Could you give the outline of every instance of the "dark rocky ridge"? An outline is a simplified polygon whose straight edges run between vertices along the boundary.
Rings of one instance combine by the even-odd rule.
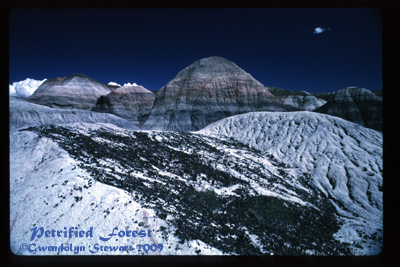
[[[343,89],[342,89],[337,92],[330,95],[326,104],[314,110],[316,112],[327,114],[339,117],[375,130],[382,131],[383,116],[382,112],[383,106],[382,98],[378,97],[377,95],[366,89],[357,87],[348,87]]]
[[[327,102],[323,98],[319,98],[307,92],[303,91],[298,92],[289,90],[287,89],[283,89],[275,87],[267,87],[270,92],[275,96],[284,98],[286,100],[286,104],[294,106],[303,109],[303,110],[312,111],[321,106],[325,104]]]
[[[318,98],[320,98],[326,101],[328,101],[329,97],[333,95],[334,94],[336,93],[334,92],[329,92],[325,93],[312,93],[312,95]]]
[[[144,124],[142,128],[148,130],[191,131],[199,130],[207,125],[220,119],[234,115],[255,111],[293,111],[301,109],[285,104],[285,100],[270,93],[267,88],[235,64],[223,58],[214,56],[196,61],[178,73],[178,75],[165,86],[158,91],[154,105],[147,120]]]
[[[37,104],[45,105],[50,107],[67,108],[71,108],[89,110],[95,106],[97,100],[100,96],[108,94],[112,89],[108,86],[89,77],[81,74],[76,74],[69,77],[60,77],[47,80],[42,84],[38,88],[27,100]]]
[[[375,94],[377,96],[383,100],[383,90],[371,90],[371,92]]]
[[[131,121],[136,122],[140,125],[146,120],[154,103],[155,98],[155,94],[141,86],[129,86],[127,85],[116,89],[105,96],[101,96],[97,101],[95,108],[92,109],[93,111],[110,113]]]
[[[277,96],[284,97],[292,95],[301,96],[307,96],[311,94],[304,91],[293,91],[288,89],[284,89],[276,87],[267,87],[270,92],[274,95]]]

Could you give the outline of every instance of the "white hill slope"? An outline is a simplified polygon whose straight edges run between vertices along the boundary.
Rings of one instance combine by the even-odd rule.
[[[353,236],[352,241],[358,239],[354,231],[356,225],[357,231],[368,232],[372,229],[377,229],[381,232],[383,228],[383,185],[382,172],[383,168],[382,133],[336,117],[332,116],[309,112],[255,112],[230,117],[214,123],[197,132],[201,134],[230,137],[261,152],[261,153],[283,161],[285,165],[295,168],[298,173],[304,172],[306,179],[310,181],[310,185],[328,197],[340,215],[347,222],[335,237]]]
[[[308,112],[289,112],[285,113],[277,112],[256,112],[230,117],[216,122],[197,132],[206,135],[231,137],[240,142],[275,158],[282,160],[285,164],[298,169],[298,171],[308,173],[315,187],[333,200],[337,209],[346,216],[357,215],[374,222],[382,222],[382,133],[358,125],[336,117]]]

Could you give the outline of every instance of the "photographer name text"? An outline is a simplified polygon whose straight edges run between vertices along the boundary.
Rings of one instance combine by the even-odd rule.
[[[78,227],[69,227],[71,228],[64,227],[63,230],[46,230],[42,227],[35,227],[31,229],[32,233],[30,240],[31,242],[35,240],[35,238],[44,240],[48,240],[50,238],[79,238],[93,238],[93,227],[86,231],[78,229]],[[88,251],[93,254],[100,252],[129,252],[135,250],[138,252],[161,252],[163,248],[163,244],[127,244],[116,246],[102,245],[96,242],[93,246],[89,246]],[[53,246],[39,245],[35,243],[26,244],[25,242],[20,245],[20,251],[26,251],[32,254],[36,254],[36,252],[69,252],[75,254],[86,251],[86,246],[79,246],[70,244],[68,245],[62,244],[58,246]],[[109,241],[113,236],[122,238],[125,237],[139,238],[152,237],[152,230],[122,230],[118,231],[118,227],[114,227],[111,233],[104,237],[99,235],[99,240],[103,242]]]

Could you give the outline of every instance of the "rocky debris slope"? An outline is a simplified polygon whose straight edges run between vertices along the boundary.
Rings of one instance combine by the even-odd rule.
[[[63,124],[76,122],[99,123],[109,123],[124,128],[133,130],[138,129],[135,125],[136,124],[111,114],[105,114],[82,110],[70,109],[52,108],[45,106],[36,104],[14,97],[10,97],[9,106],[9,124],[10,130],[32,126],[59,124]]]
[[[366,89],[357,87],[348,87],[338,91],[330,96],[326,104],[313,111],[317,112],[327,114],[339,117],[375,130],[382,131],[383,113],[382,115],[383,105],[382,98],[381,98],[370,91]]]
[[[192,64],[179,72],[177,76],[166,85],[158,91],[154,105],[147,120],[141,129],[154,130],[183,131],[191,131],[198,130],[213,122],[223,118],[238,114],[254,111],[288,111],[299,110],[298,108],[284,104],[284,99],[276,97],[269,92],[267,88],[235,64],[223,58],[214,56],[196,61]]]
[[[10,188],[11,210],[10,215],[12,251],[16,251],[21,242],[30,238],[19,229],[23,226],[27,229],[43,223],[53,228],[64,226],[67,214],[80,214],[72,218],[84,229],[94,225],[102,230],[113,227],[153,229],[157,242],[164,245],[165,250],[159,254],[186,255],[226,254],[231,255],[332,255],[375,254],[380,252],[382,229],[369,228],[359,229],[352,225],[346,225],[342,215],[335,210],[338,205],[332,193],[325,194],[322,190],[316,190],[307,170],[288,165],[277,157],[265,154],[231,138],[180,132],[141,132],[81,123],[61,126],[44,126],[15,131],[10,134]],[[120,191],[121,199],[104,199],[110,189]],[[29,196],[29,183],[35,186],[42,197]],[[21,160],[30,167],[25,169],[17,168]],[[18,212],[34,204],[36,210],[28,209],[23,213]],[[99,191],[100,184],[108,185],[107,190]],[[83,173],[78,176],[73,171]],[[129,254],[140,254],[136,251]]]
[[[69,77],[60,77],[47,80],[39,86],[35,92],[27,99],[34,103],[44,105],[51,107],[66,108],[70,108],[90,110],[94,107],[98,98],[103,95],[107,95],[111,91],[110,87],[87,76],[79,74],[76,74]]]
[[[136,122],[139,126],[146,120],[154,103],[155,98],[155,94],[141,86],[132,86],[126,85],[116,89],[105,96],[101,96],[97,101],[95,108],[91,109],[94,111],[101,112],[107,112],[118,116],[131,121]]]
[[[300,108],[307,111],[312,111],[317,108],[325,104],[326,100],[317,97],[309,93],[304,91],[298,92],[292,91],[287,89],[283,89],[274,87],[267,87],[270,92],[274,95],[285,99],[287,104],[290,105]]]

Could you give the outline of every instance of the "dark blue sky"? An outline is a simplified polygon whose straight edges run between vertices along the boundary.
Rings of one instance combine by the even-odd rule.
[[[41,80],[81,73],[104,83],[112,81],[122,84],[135,82],[151,90],[158,90],[176,76],[178,72],[198,59],[216,55],[232,61],[266,86],[273,86],[296,91],[305,90],[311,92],[333,92],[348,86],[358,86],[373,90],[382,90],[382,34],[380,12],[374,9],[356,8],[324,8],[319,9],[129,9],[125,10],[97,9],[46,9],[15,10],[10,14],[9,35],[9,68],[10,83],[30,78]],[[313,34],[316,27],[325,28],[321,34]]]

